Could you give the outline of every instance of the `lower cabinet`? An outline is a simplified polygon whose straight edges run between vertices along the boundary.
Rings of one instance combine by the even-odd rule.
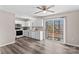
[[[43,35],[43,31],[35,31],[30,33],[32,33],[31,36],[32,34],[32,38],[39,40],[43,40],[44,39]]]
[[[29,32],[29,36],[27,36],[32,38],[32,35],[30,30]]]
[[[39,40],[43,40],[43,31],[30,31],[24,30],[23,33],[24,31],[24,36],[32,38]]]
[[[29,35],[29,31],[27,30],[23,30],[23,36],[24,36],[28,37]]]
[[[35,32],[35,38],[39,40],[40,40],[40,30],[39,32]]]
[[[35,33],[36,32],[31,32],[31,36],[32,38],[36,38]]]

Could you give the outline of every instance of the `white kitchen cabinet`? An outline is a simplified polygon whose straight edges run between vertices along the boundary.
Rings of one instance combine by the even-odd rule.
[[[30,27],[31,25],[30,21],[26,21],[18,20],[16,18],[15,23],[16,24],[20,24],[24,27]]]
[[[27,27],[31,26],[31,22],[30,21],[26,21],[25,23],[25,27],[26,25]]]
[[[25,26],[25,21],[17,20],[15,20],[15,24],[22,24],[20,25]]]
[[[23,30],[23,36],[24,36],[28,37],[29,35],[29,31],[27,30]]]
[[[32,38],[31,31],[29,31],[29,36],[28,37]]]
[[[44,38],[44,31],[40,31],[40,40],[43,40]]]
[[[34,38],[36,37],[35,34],[36,33],[32,31],[31,33],[31,37]]]
[[[28,37],[33,38],[39,40],[43,40],[44,39],[43,35],[43,31],[31,31],[30,30],[29,35]]]
[[[36,20],[32,22],[32,26],[35,27],[42,27],[43,25],[43,20]]]
[[[25,21],[21,21],[22,27],[26,26],[25,25]]]
[[[23,30],[23,35],[27,37],[28,37],[39,40],[43,40],[44,38],[44,32],[42,31],[33,31],[27,30]]]
[[[40,31],[36,31],[35,34],[35,38],[39,40],[40,40]]]

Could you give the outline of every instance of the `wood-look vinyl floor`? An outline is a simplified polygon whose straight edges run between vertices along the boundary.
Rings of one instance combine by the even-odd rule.
[[[1,53],[4,54],[78,54],[79,53],[79,49],[77,48],[71,47],[73,46],[68,46],[64,45],[52,40],[48,40],[48,39],[42,41],[38,41],[34,39],[23,37],[21,38],[16,39],[16,43],[2,47],[1,49]]]

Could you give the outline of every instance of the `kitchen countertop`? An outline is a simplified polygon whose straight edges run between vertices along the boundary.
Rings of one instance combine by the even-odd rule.
[[[24,30],[27,31],[46,31],[44,30]]]

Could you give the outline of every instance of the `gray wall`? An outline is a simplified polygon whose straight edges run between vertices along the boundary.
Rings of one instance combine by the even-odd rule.
[[[10,44],[14,43],[15,41],[15,15],[11,13],[5,11],[1,11],[0,9],[0,47]]]
[[[65,34],[66,38],[64,39],[66,39],[66,43],[71,45],[78,46],[79,46],[79,11],[75,11],[73,12],[69,12],[58,14],[46,16],[45,19],[47,19],[59,17],[65,17],[66,24],[64,25],[66,25],[66,29],[64,30],[66,30]]]
[[[0,55],[1,53],[1,47],[0,49]]]

